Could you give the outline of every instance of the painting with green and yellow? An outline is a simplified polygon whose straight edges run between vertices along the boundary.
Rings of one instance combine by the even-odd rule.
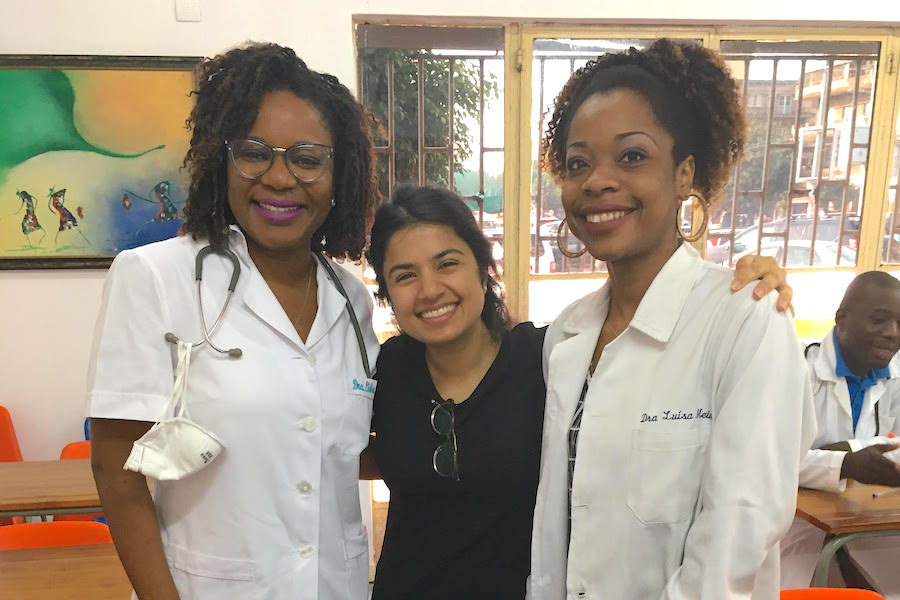
[[[14,68],[0,70],[0,188],[0,258],[110,257],[124,249],[174,236],[182,222],[187,180],[181,166],[190,139],[185,123],[192,107],[193,72],[182,70],[161,70]]]

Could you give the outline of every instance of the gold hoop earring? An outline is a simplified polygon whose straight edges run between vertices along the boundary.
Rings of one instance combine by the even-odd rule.
[[[680,216],[680,210],[676,210],[676,230],[679,236],[688,243],[693,243],[701,239],[706,232],[708,224],[708,216],[709,204],[705,198],[700,194],[696,192],[692,192],[681,202],[685,202],[692,198],[696,198],[698,204],[702,207],[703,217],[699,228],[696,233],[687,235],[682,231]],[[692,228],[695,219],[693,205],[692,201]]]
[[[558,248],[563,255],[568,258],[573,259],[581,257],[586,251],[586,247],[583,247],[580,252],[572,252],[568,250],[567,245],[564,240],[561,239],[560,235],[562,232],[564,227],[568,227],[565,217],[560,223],[557,229],[556,238]]]

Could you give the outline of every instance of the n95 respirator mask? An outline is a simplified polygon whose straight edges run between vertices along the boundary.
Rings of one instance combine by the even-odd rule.
[[[179,480],[199,471],[213,461],[224,449],[222,442],[213,434],[190,419],[186,397],[187,379],[190,363],[192,343],[177,341],[177,364],[175,381],[171,398],[159,420],[140,438],[136,440],[123,468],[159,480]],[[170,410],[177,408],[173,418],[163,420]]]

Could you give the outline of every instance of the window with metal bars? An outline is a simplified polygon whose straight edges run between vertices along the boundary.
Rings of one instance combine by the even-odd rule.
[[[362,24],[357,27],[358,63],[361,101],[376,118],[375,149],[380,189],[383,199],[388,200],[397,184],[438,185],[454,189],[467,201],[486,236],[494,243],[495,257],[503,264],[503,117],[502,88],[504,65],[502,28],[478,28],[376,25]]]
[[[707,260],[731,265],[741,256],[755,252],[776,257],[784,267],[855,266],[861,222],[875,84],[880,46],[879,42],[825,41],[768,42],[723,40],[719,47],[747,99],[748,139],[741,162],[735,170],[717,209],[711,214]]]

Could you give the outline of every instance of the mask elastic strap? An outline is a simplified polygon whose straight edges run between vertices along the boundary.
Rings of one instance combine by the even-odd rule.
[[[170,410],[174,410],[180,401],[177,413],[173,416],[180,417],[190,418],[186,403],[186,397],[187,377],[193,345],[192,343],[178,340],[176,344],[177,352],[177,361],[174,384],[170,399],[164,407],[160,415],[156,421],[157,424],[167,417]]]
[[[173,407],[180,403],[176,417],[181,418],[190,418],[186,400],[187,378],[189,369],[192,351],[192,343],[179,340],[178,345],[178,362],[176,368],[176,375],[173,389],[171,402]]]

